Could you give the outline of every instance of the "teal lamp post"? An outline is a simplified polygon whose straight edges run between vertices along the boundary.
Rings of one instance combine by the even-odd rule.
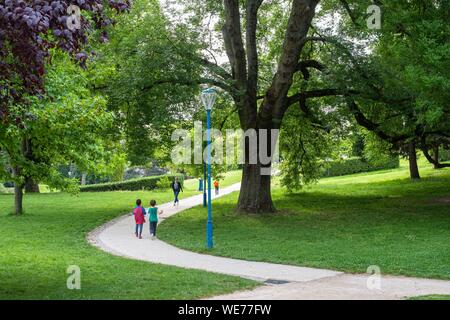
[[[207,143],[207,171],[208,189],[207,196],[208,194],[207,208],[208,206],[207,229],[207,248],[210,249],[213,247],[213,235],[212,214],[211,191],[211,111],[215,102],[217,95],[216,91],[212,87],[202,91],[201,95],[201,99],[207,113],[207,129],[206,133]]]

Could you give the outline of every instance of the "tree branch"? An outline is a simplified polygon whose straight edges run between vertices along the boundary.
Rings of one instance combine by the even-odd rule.
[[[225,18],[225,24],[222,30],[225,43],[226,51],[228,57],[232,67],[233,73],[232,72],[233,77],[236,81],[239,90],[245,89],[247,77],[247,70],[245,54],[241,31],[241,26],[239,6],[239,0],[224,0]]]
[[[283,45],[283,49],[281,55],[278,65],[278,69],[274,77],[271,85],[267,92],[266,96],[259,110],[258,121],[262,127],[273,126],[277,126],[281,123],[283,115],[286,110],[286,98],[293,81],[293,75],[296,71],[301,52],[305,43],[302,41],[308,33],[318,0],[293,0]]]
[[[248,71],[247,92],[250,99],[256,101],[257,90],[258,80],[258,72],[259,66],[257,46],[256,38],[257,22],[257,17],[258,11],[263,1],[264,0],[247,0],[246,15],[246,43],[247,59]]]
[[[450,167],[450,164],[443,164],[438,161],[434,160],[429,153],[429,151],[427,147],[423,146],[422,145],[421,149],[426,159],[437,168],[439,169],[444,168]]]
[[[422,151],[426,159],[437,168],[439,169],[443,168],[450,167],[450,164],[442,164],[437,160],[439,159],[434,159],[429,153],[429,149],[426,143],[426,137],[424,134],[421,139],[421,144],[420,148]]]
[[[295,103],[311,98],[315,98],[329,96],[348,95],[357,93],[356,91],[348,90],[349,91],[344,91],[337,89],[332,88],[329,88],[325,89],[319,89],[307,91],[304,91],[293,95],[287,98],[287,104],[286,102],[287,107],[288,107]]]
[[[217,62],[212,62],[205,58],[197,56],[198,55],[193,54],[189,51],[184,51],[186,50],[181,49],[174,43],[170,37],[166,35],[166,38],[174,49],[181,55],[184,56],[189,55],[190,58],[199,62],[203,64],[218,75],[227,80],[228,80],[232,79],[232,75],[228,73],[225,69],[218,65]],[[164,54],[164,52],[160,52],[160,54]]]
[[[209,59],[203,58],[199,58],[200,61],[209,69],[221,77],[226,80],[231,80],[233,79],[231,74],[229,73],[223,68],[217,64],[208,60]]]
[[[141,90],[144,91],[148,91],[159,85],[168,84],[191,86],[203,84],[208,84],[216,86],[233,95],[235,93],[232,87],[220,81],[214,79],[204,78],[197,79],[163,79],[155,81],[148,85],[142,87]]]
[[[302,73],[305,80],[309,80],[310,76],[310,74],[308,68],[312,68],[316,69],[320,71],[323,71],[326,67],[325,65],[315,60],[311,59],[307,60],[304,60],[299,62],[297,66],[296,71],[300,71]]]
[[[400,141],[407,139],[409,136],[407,135],[391,136],[386,133],[380,128],[380,124],[375,123],[368,119],[360,109],[356,102],[352,100],[347,103],[349,109],[354,116],[357,123],[370,131],[374,132],[377,135],[382,139],[394,144]]]
[[[354,25],[356,26],[360,26],[358,22],[358,18],[357,17],[351,9],[347,1],[345,0],[340,0],[340,2],[346,11]]]
[[[230,116],[235,113],[238,109],[238,106],[236,106],[231,112],[227,114],[221,123],[219,127],[220,132],[223,128],[223,127]]]

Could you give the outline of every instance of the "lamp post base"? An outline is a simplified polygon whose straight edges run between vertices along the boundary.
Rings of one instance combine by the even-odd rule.
[[[213,247],[212,228],[212,223],[213,222],[209,221],[207,223],[207,247],[208,249],[212,249]]]

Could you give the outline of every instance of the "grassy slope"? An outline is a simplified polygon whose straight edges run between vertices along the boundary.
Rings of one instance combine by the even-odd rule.
[[[450,300],[450,295],[427,295],[423,296],[418,296],[409,298],[408,300]]]
[[[300,193],[286,194],[276,185],[273,191],[274,204],[281,212],[277,215],[256,216],[235,214],[234,209],[238,193],[216,200],[213,209],[215,247],[211,254],[245,259],[333,269],[351,272],[365,272],[369,265],[379,265],[382,273],[450,279],[450,203],[445,201],[450,200],[450,170],[434,170],[423,163],[421,173],[424,178],[421,182],[413,182],[408,179],[408,169],[403,165],[400,169],[324,179],[317,184]],[[203,208],[198,207],[164,221],[160,230],[160,237],[177,246],[196,251],[204,251],[204,229],[206,214]]]
[[[25,196],[26,215],[16,217],[9,214],[13,209],[13,197],[9,195],[0,195],[0,299],[175,299],[196,298],[253,287],[256,283],[239,278],[136,261],[113,256],[103,252],[89,245],[85,239],[86,234],[96,227],[130,209],[135,199],[139,197],[146,201],[153,197],[160,203],[172,200],[171,192],[113,192],[109,193],[84,193],[77,197],[62,193],[54,193]],[[66,289],[67,269],[68,265],[78,265],[81,269],[81,291]],[[188,185],[182,197],[194,194]],[[133,231],[130,225],[130,236]]]

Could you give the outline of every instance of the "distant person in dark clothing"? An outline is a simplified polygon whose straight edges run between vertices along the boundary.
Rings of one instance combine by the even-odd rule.
[[[183,191],[182,186],[180,182],[179,181],[178,177],[175,177],[175,180],[171,183],[171,187],[174,193],[174,206],[179,205],[179,201],[178,196],[181,190],[182,193]]]

